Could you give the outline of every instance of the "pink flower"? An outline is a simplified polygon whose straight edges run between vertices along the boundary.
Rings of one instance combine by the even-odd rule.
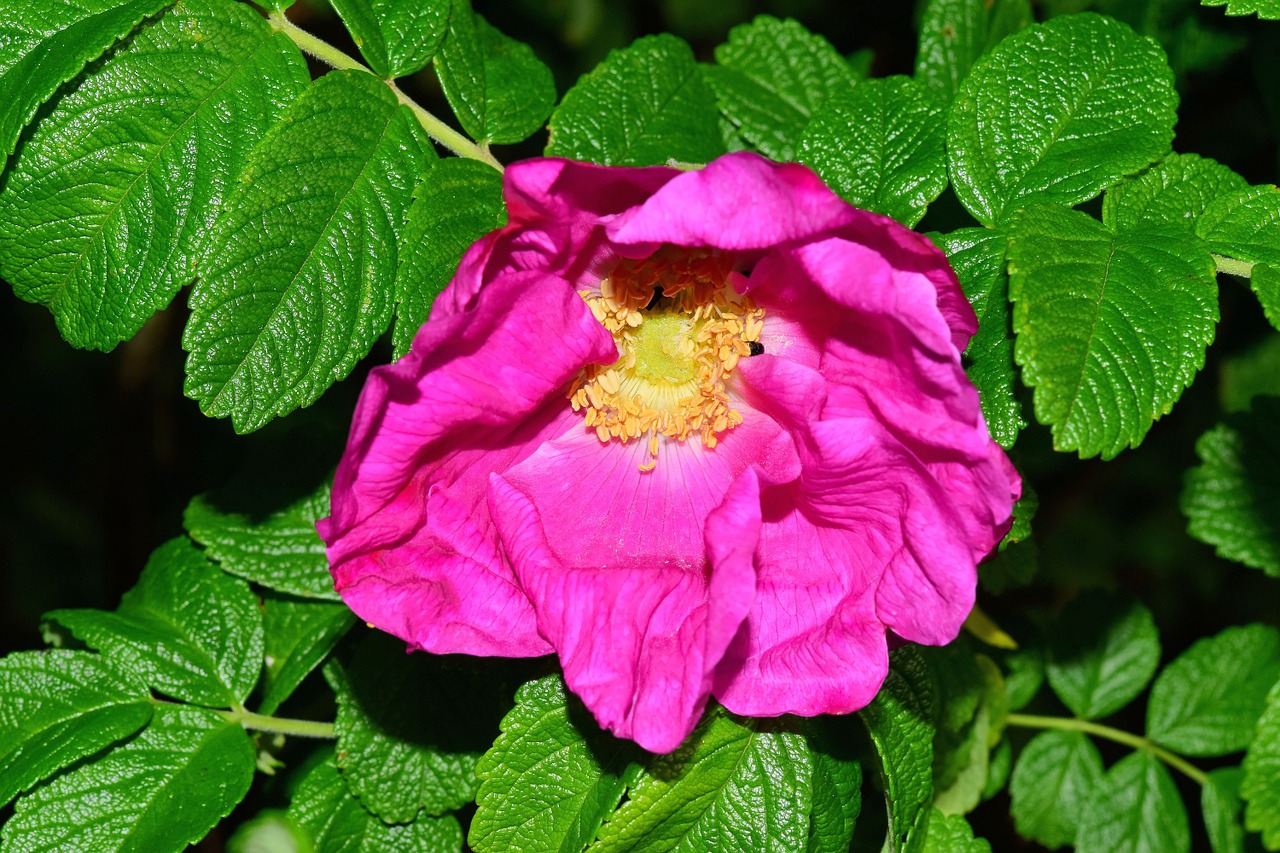
[[[403,360],[372,371],[334,485],[331,517],[320,522],[338,591],[360,617],[428,652],[507,656],[559,655],[566,681],[604,727],[655,752],[670,752],[689,734],[710,696],[742,715],[844,713],[866,705],[887,675],[887,630],[916,643],[943,644],[954,638],[974,602],[975,566],[1006,532],[1020,479],[989,435],[959,357],[977,322],[944,258],[927,240],[884,217],[852,208],[803,167],[732,153],[697,171],[609,168],[545,158],[512,165],[505,173],[509,225],[472,246]]]

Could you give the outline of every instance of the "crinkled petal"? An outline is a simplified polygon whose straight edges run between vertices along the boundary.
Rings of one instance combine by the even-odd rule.
[[[857,212],[824,185],[811,170],[798,164],[776,164],[752,153],[742,152],[721,157],[699,170],[681,173],[640,205],[619,216],[607,228],[610,239],[621,244],[644,245],[670,244],[736,250],[759,250],[828,233],[851,224]]]
[[[544,515],[524,491],[495,474],[490,487],[490,510],[523,588],[536,606],[539,630],[557,649],[569,688],[582,698],[602,726],[655,752],[670,752],[693,730],[709,694],[713,669],[749,606],[754,582],[749,556],[740,548],[720,547],[709,571],[702,561],[656,560],[646,565],[629,558],[602,565],[568,563],[553,547],[543,524]],[[753,509],[758,525],[758,504],[750,494],[755,478],[748,474],[742,496],[709,515],[708,532],[751,525]]]

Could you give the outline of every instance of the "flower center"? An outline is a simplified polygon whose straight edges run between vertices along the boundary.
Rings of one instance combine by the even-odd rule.
[[[750,298],[736,293],[729,284],[732,257],[666,246],[642,261],[621,260],[598,287],[579,291],[597,319],[613,335],[621,356],[611,366],[588,365],[574,379],[568,394],[573,410],[582,411],[602,442],[648,438],[648,454],[640,470],[653,470],[662,438],[680,441],[697,434],[708,449],[716,446],[720,434],[742,423],[742,415],[731,407],[724,383],[741,358],[763,351],[759,344],[763,313]]]

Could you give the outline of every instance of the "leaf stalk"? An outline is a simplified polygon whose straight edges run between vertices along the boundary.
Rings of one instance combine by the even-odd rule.
[[[1129,732],[1082,719],[1010,713],[1006,718],[1007,725],[1035,729],[1051,729],[1082,732],[1144,751],[1203,786],[1208,783],[1208,775],[1177,754],[1156,745],[1145,738]]]

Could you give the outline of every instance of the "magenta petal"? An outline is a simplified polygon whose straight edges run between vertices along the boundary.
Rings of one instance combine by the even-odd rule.
[[[499,475],[492,477],[489,509],[525,592],[536,605],[539,629],[558,651],[568,687],[580,696],[602,726],[657,753],[674,750],[695,726],[708,697],[712,670],[750,601],[751,566],[732,550],[723,555],[723,578],[713,569],[710,581],[702,567],[676,563],[621,565],[568,564],[552,550],[534,502]],[[736,517],[743,511],[736,504],[724,513]],[[709,587],[718,595],[708,598]]]

